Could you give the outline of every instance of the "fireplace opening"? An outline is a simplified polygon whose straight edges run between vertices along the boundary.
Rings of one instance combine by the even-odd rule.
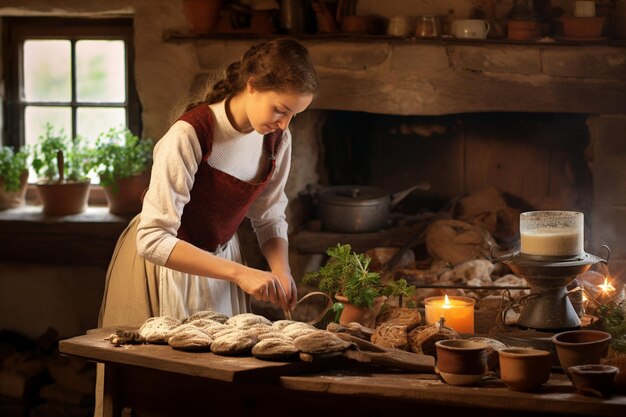
[[[426,210],[439,210],[451,200],[492,188],[501,192],[509,205],[520,210],[576,210],[587,214],[586,221],[589,225],[592,200],[592,174],[589,166],[590,138],[586,122],[587,116],[582,114],[548,113],[468,113],[439,116],[402,116],[343,111],[333,111],[328,114],[322,131],[323,151],[323,168],[320,173],[320,183],[331,185],[371,185],[395,192],[409,187],[421,181],[429,181],[431,190],[414,192],[397,206],[396,211],[408,213]]]

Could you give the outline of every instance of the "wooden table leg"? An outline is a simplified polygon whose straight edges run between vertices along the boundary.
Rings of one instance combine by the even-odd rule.
[[[121,417],[121,400],[120,393],[121,381],[120,379],[121,371],[120,367],[114,364],[109,363],[105,364],[104,381],[103,410],[103,417]]]

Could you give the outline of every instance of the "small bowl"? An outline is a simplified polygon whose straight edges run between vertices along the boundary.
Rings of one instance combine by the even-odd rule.
[[[552,340],[556,347],[557,355],[562,368],[565,373],[569,375],[568,369],[572,366],[581,365],[599,364],[601,359],[607,355],[609,345],[611,338],[610,334],[602,331],[592,330],[575,330],[560,333],[553,336]]]
[[[576,366],[572,366],[568,368],[569,374],[574,386],[578,392],[584,395],[592,396],[602,398],[607,398],[611,396],[613,389],[614,382],[619,372],[617,367],[606,365],[580,365]]]
[[[530,392],[539,390],[543,383],[547,382],[550,376],[551,364],[552,364],[551,353],[548,351],[530,348],[511,347],[513,348],[505,348],[498,351],[500,363],[500,372],[501,378],[505,383],[509,389],[516,391]]]
[[[442,340],[435,343],[437,354],[437,371],[441,376],[445,382],[451,385],[470,385],[480,380],[487,373],[487,344],[479,342],[464,340]]]

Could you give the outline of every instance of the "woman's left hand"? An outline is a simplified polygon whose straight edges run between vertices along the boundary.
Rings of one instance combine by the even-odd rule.
[[[281,284],[286,295],[286,299],[288,304],[287,306],[283,306],[283,308],[288,308],[289,310],[293,310],[296,304],[297,300],[297,290],[295,282],[290,272],[283,272],[271,271],[278,277]]]

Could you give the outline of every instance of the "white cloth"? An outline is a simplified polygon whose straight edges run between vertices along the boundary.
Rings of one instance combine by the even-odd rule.
[[[195,131],[190,124],[184,121],[177,121],[156,145],[150,185],[145,196],[137,232],[137,249],[139,254],[158,266],[160,315],[168,315],[182,319],[198,311],[207,310],[217,311],[230,316],[248,311],[245,295],[236,285],[224,280],[202,277],[172,270],[164,266],[178,240],[176,236],[185,204],[189,201],[195,174],[202,159],[202,151]],[[243,181],[258,181],[267,171],[266,161],[270,159],[264,153],[263,136],[255,132],[245,134],[237,131],[227,118],[224,101],[210,106],[215,116],[213,147],[208,163],[214,168],[227,173]],[[285,210],[288,201],[284,191],[290,167],[291,153],[291,134],[286,130],[276,156],[276,169],[267,186],[251,206],[247,214],[251,221],[260,245],[272,238],[279,237],[287,240],[287,224],[285,218]],[[241,263],[242,259],[238,240],[235,235],[222,249],[217,251],[215,255]]]

